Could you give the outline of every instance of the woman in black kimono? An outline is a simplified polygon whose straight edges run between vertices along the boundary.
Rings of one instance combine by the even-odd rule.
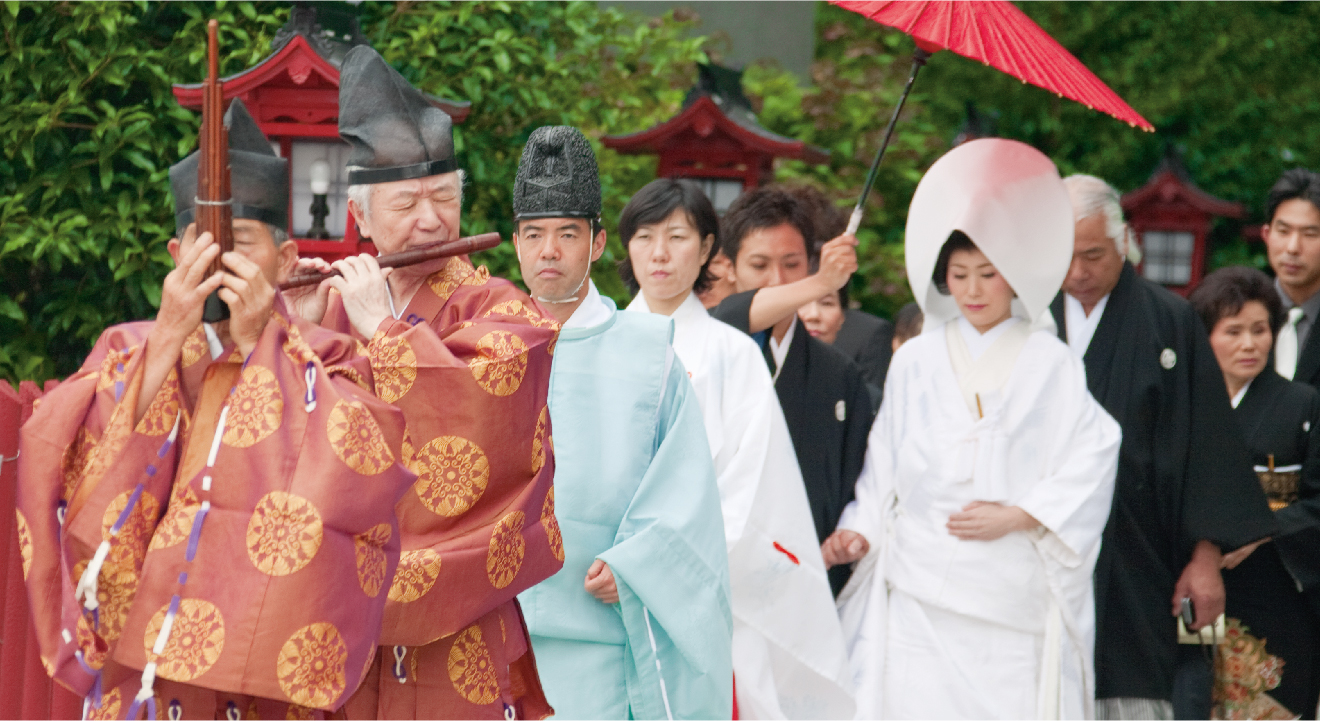
[[[1320,688],[1320,621],[1315,596],[1320,584],[1320,392],[1306,384],[1286,380],[1273,370],[1270,353],[1274,337],[1282,322],[1282,306],[1275,287],[1264,273],[1248,267],[1231,267],[1210,274],[1190,297],[1210,336],[1210,343],[1224,376],[1239,427],[1274,514],[1279,531],[1273,536],[1225,555],[1223,577],[1227,594],[1228,644],[1221,647],[1224,662],[1219,669],[1215,701],[1225,718],[1315,718]]]

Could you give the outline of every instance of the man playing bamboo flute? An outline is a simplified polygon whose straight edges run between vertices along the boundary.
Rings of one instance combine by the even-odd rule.
[[[523,277],[533,293],[563,324],[551,379],[550,414],[555,426],[557,513],[563,528],[564,570],[521,595],[548,696],[561,717],[579,719],[729,718],[732,710],[731,611],[728,563],[720,498],[698,399],[672,346],[673,321],[653,314],[620,311],[589,281],[590,266],[604,251],[607,236],[600,225],[601,195],[596,158],[586,138],[575,128],[560,126],[534,130],[520,160],[514,193],[515,237]]]
[[[404,554],[388,595],[379,658],[346,710],[351,718],[466,718],[543,717],[553,712],[544,700],[516,595],[560,569],[563,553],[551,492],[554,467],[546,396],[557,325],[528,296],[460,256],[384,271],[366,254],[335,263],[344,278],[324,281],[318,292],[304,295],[303,316],[360,338],[371,360],[377,395],[402,409],[407,423],[403,459],[419,478],[398,504]],[[365,45],[348,52],[341,71],[340,133],[353,149],[349,162],[349,207],[363,233],[383,255],[459,236],[462,178],[455,159],[450,119]]]
[[[113,326],[104,332],[80,371],[47,396],[23,429],[17,513],[23,561],[43,662],[55,680],[87,697],[88,717],[159,718],[311,717],[340,707],[357,686],[375,653],[389,579],[394,574],[400,545],[394,506],[414,478],[398,461],[405,429],[402,413],[371,395],[372,367],[351,339],[291,316],[276,286],[296,267],[297,249],[287,238],[288,162],[276,157],[239,100],[226,113],[231,149],[234,251],[222,254],[209,233],[196,234],[197,153],[170,169],[180,238],[168,243],[177,267],[165,278],[157,320]],[[232,314],[226,322],[202,324],[203,300],[216,288]],[[208,271],[218,255],[226,271]]]

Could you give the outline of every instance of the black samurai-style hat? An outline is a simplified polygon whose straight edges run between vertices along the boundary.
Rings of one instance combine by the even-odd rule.
[[[514,187],[513,204],[515,220],[550,217],[598,218],[602,207],[601,189],[596,158],[588,140],[578,129],[570,126],[545,126],[537,129],[531,134],[520,160]]]
[[[233,217],[256,220],[287,231],[289,227],[289,162],[276,154],[240,99],[233,99],[224,116],[224,123],[228,130]],[[195,218],[195,203],[198,179],[199,151],[195,151],[170,168],[169,177],[175,204],[176,228],[181,233]]]
[[[359,168],[349,171],[349,185],[371,184],[426,177],[453,172],[459,168],[454,154],[451,117],[431,104],[426,97],[383,60],[378,52],[366,45],[352,47],[345,57],[341,69],[339,104],[339,133],[353,148],[346,165]]]

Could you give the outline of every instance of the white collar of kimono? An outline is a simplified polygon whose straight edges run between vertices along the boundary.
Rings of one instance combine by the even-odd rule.
[[[674,322],[676,334],[680,329],[703,317],[709,317],[708,313],[695,293],[689,292],[686,298],[673,312],[670,316]],[[636,312],[652,312],[643,292],[638,292],[635,298],[626,306],[626,310]]]
[[[566,322],[562,325],[560,329],[583,328],[588,328],[596,326],[608,321],[612,317],[614,309],[606,304],[592,280],[588,280],[588,291],[582,302]]]
[[[218,359],[223,352],[223,345],[220,340],[218,334],[211,323],[203,323],[203,327],[212,361]]]
[[[1254,378],[1243,385],[1240,389],[1231,399],[1231,405],[1235,410],[1239,405],[1247,393],[1254,379]]]
[[[795,314],[792,321],[782,340],[783,341],[776,341],[772,333],[773,328],[766,331],[770,333],[769,342],[772,356],[775,362],[776,369],[774,375],[776,381],[783,366],[793,340],[798,320]]]
[[[1095,333],[1111,294],[1106,294],[1092,309],[1090,315],[1086,314],[1081,302],[1069,294],[1064,294],[1064,300],[1067,338],[1067,343],[1074,354],[1080,358],[1084,356]]]
[[[953,297],[940,294],[931,279],[941,249],[953,230],[960,230],[973,240],[1016,292],[1012,315],[1032,321],[1034,329],[1054,326],[1047,309],[1061,287],[1072,258],[1074,222],[1068,193],[1053,163],[1038,150],[1017,141],[991,138],[969,141],[948,152],[931,167],[919,183],[910,206],[906,229],[905,254],[907,274],[915,298],[925,314],[924,330],[938,329],[961,314]]]
[[[978,360],[984,353],[1004,332],[1017,323],[1021,322],[1021,318],[1009,317],[984,333],[979,332],[966,318],[960,315],[957,320],[958,326],[969,353],[973,361]]]

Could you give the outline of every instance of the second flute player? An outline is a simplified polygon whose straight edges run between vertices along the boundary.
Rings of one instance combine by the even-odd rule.
[[[398,505],[404,555],[388,595],[380,654],[344,711],[353,718],[536,718],[552,713],[544,698],[516,595],[559,570],[564,554],[552,494],[553,467],[547,400],[552,350],[559,328],[529,296],[460,256],[384,271],[370,256],[357,256],[333,264],[343,274],[299,295],[303,316],[360,338],[370,355],[377,395],[402,409],[409,430],[403,460],[419,477]],[[344,57],[340,92],[340,134],[351,145],[349,207],[361,231],[384,255],[459,237],[462,177],[455,158],[450,120],[367,46],[356,46]]]

